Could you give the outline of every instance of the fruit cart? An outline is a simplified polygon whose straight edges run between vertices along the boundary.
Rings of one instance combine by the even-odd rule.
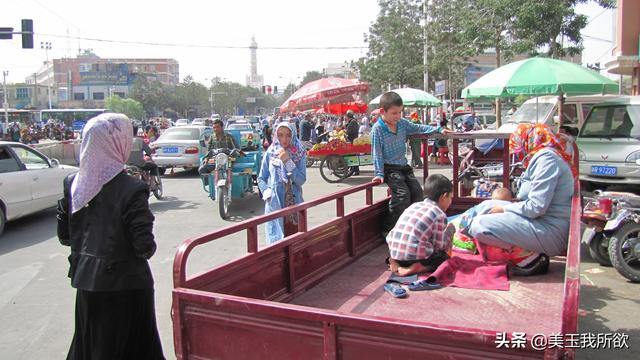
[[[371,152],[371,144],[366,142],[368,140],[359,138],[351,144],[338,139],[331,139],[328,143],[316,145],[308,151],[307,156],[312,156],[320,161],[320,174],[324,180],[330,183],[334,183],[339,182],[353,175],[355,171],[353,167],[373,164]]]

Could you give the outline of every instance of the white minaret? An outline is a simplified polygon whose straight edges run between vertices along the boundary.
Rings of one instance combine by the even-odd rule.
[[[264,84],[263,77],[260,75],[258,75],[257,68],[257,50],[258,46],[254,36],[253,35],[249,49],[250,47],[250,74],[246,78],[247,86],[249,86],[260,89]]]

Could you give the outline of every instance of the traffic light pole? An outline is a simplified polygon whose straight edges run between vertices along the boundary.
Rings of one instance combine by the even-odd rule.
[[[7,74],[8,76],[8,71],[3,71],[3,85],[4,103],[3,101],[5,120],[5,129],[8,125],[8,100],[7,95],[6,78]]]

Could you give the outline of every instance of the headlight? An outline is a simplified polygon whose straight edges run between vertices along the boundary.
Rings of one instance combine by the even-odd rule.
[[[216,155],[215,160],[217,167],[226,166],[228,160],[228,156],[227,155],[223,153],[220,153]]]
[[[636,163],[636,160],[640,159],[640,151],[635,151],[631,153],[630,153],[625,160],[626,163]]]
[[[579,150],[579,160],[581,161],[585,161],[586,159],[586,154],[583,152],[585,151]]]

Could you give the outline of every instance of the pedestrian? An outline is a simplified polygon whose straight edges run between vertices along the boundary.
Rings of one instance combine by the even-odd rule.
[[[306,152],[296,135],[294,123],[282,122],[276,126],[273,142],[264,155],[258,180],[258,185],[265,203],[265,214],[303,202],[302,186],[306,180]],[[286,217],[270,221],[266,225],[266,244],[272,244],[297,231],[297,214],[291,214]]]
[[[124,169],[132,147],[133,131],[130,120],[124,114],[106,113],[89,120],[83,130],[83,139],[80,150],[80,171],[64,180],[64,198],[58,203],[58,236],[61,243],[71,248],[69,275],[72,287],[76,288],[75,321],[75,333],[66,359],[164,359],[156,323],[154,297],[154,283],[148,260],[155,253],[156,247],[152,230],[154,218],[148,205],[149,189],[145,183],[127,175]]]
[[[346,117],[347,121],[346,125],[346,136],[347,142],[352,143],[358,137],[358,133],[359,125],[354,113],[351,109],[346,112]],[[360,174],[359,166],[351,166],[351,173],[356,176]]]
[[[304,142],[304,141],[308,141],[307,142],[311,140],[311,134],[313,127],[310,121],[310,115],[306,114],[302,120],[301,119],[299,127],[300,129],[300,140]]]
[[[418,139],[411,138],[409,141],[412,157],[411,161],[412,167],[421,168],[423,165],[420,154],[420,149],[422,141]],[[420,124],[418,113],[414,111],[410,115],[410,121],[415,124]]]
[[[382,109],[381,121],[377,121],[372,129],[372,148],[374,163],[374,182],[384,182],[389,186],[392,195],[389,204],[389,215],[384,218],[383,229],[384,235],[391,230],[404,210],[414,202],[423,200],[424,196],[422,187],[415,177],[412,168],[408,165],[405,153],[407,139],[409,135],[422,133],[427,134],[436,132],[448,134],[449,130],[422,124],[415,124],[401,117],[403,106],[402,98],[396,92],[387,92],[380,98],[380,105]]]

